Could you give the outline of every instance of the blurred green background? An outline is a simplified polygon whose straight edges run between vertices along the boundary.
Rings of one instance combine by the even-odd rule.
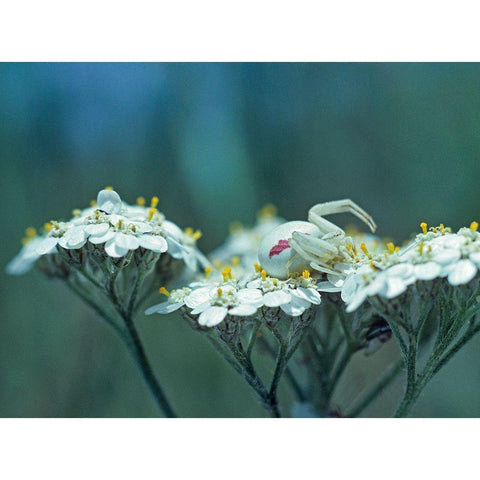
[[[0,331],[0,415],[4,417],[138,417],[159,415],[143,381],[118,339],[61,282],[48,280],[35,270],[22,277],[7,277],[3,267],[18,251],[25,227],[68,215],[73,208],[86,206],[103,186],[112,184],[124,199],[131,202],[139,195],[158,195],[163,213],[180,225],[198,227],[205,233],[198,246],[206,253],[223,242],[230,222],[254,223],[256,209],[272,201],[286,219],[303,219],[313,203],[349,197],[361,205],[377,219],[379,234],[400,241],[418,229],[420,221],[458,227],[480,219],[480,64],[73,64],[0,64],[0,158],[2,173],[0,204],[2,225]],[[237,374],[212,351],[205,340],[174,315],[141,317],[138,324],[153,364],[181,414],[188,417],[264,416],[262,410]],[[477,339],[461,352],[430,385],[413,412],[418,416],[480,416],[480,343]],[[338,395],[338,404],[351,405],[371,380],[397,353],[391,344],[367,360],[359,354]],[[390,416],[402,389],[398,382],[365,415]],[[350,218],[338,218],[340,224],[350,223]]]

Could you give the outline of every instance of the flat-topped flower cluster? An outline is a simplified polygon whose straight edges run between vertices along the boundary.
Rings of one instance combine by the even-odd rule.
[[[158,197],[152,197],[150,206],[146,206],[145,198],[139,197],[136,205],[130,205],[122,201],[117,192],[108,187],[99,192],[97,198],[90,207],[81,210],[77,209],[73,211],[73,217],[67,221],[50,221],[44,225],[42,233],[37,234],[35,229],[29,227],[21,252],[6,266],[9,274],[23,274],[31,268],[40,257],[57,253],[59,249],[70,250],[80,250],[88,244],[102,245],[105,256],[115,259],[123,257],[139,248],[160,254],[168,252],[173,258],[183,260],[190,269],[196,270],[198,265],[208,265],[209,263],[196,247],[196,241],[201,234],[190,229],[183,231],[174,223],[165,219],[165,215],[157,209]]]
[[[198,318],[199,325],[209,327],[217,325],[227,317],[246,317],[254,315],[261,309],[262,315],[273,316],[278,316],[281,311],[288,316],[293,317],[301,316],[306,310],[321,303],[321,297],[316,285],[316,279],[312,278],[309,271],[304,271],[302,275],[283,280],[267,276],[266,272],[257,263],[253,266],[257,272],[244,274],[237,278],[232,275],[232,267],[225,267],[221,272],[210,267],[206,269],[205,278],[194,281],[185,287],[168,292],[164,287],[160,287],[160,292],[168,297],[167,301],[153,306],[146,310],[146,314],[160,313],[165,314],[182,308],[190,315]]]
[[[354,311],[369,297],[378,296],[388,299],[393,299],[403,294],[409,286],[418,282],[426,282],[445,278],[449,285],[456,286],[467,284],[476,277],[480,264],[480,235],[477,222],[472,222],[469,228],[462,227],[457,233],[452,233],[451,229],[442,225],[428,229],[425,223],[421,224],[422,232],[416,236],[414,240],[402,249],[395,248],[390,243],[389,250],[381,254],[370,254],[367,250],[362,259],[344,270],[345,274],[345,279],[341,285],[341,296],[347,305],[347,311]]]

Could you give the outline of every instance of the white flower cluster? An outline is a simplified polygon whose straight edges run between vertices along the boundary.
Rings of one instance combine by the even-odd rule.
[[[277,211],[275,206],[271,204],[266,204],[257,214],[257,222],[255,226],[251,228],[246,227],[237,222],[231,225],[229,235],[224,243],[209,255],[212,260],[217,267],[221,268],[221,265],[227,265],[231,263],[247,272],[253,272],[253,265],[258,261],[258,250],[262,239],[275,228],[286,221],[277,215]]]
[[[392,299],[404,293],[408,287],[418,281],[429,281],[439,278],[446,279],[450,285],[455,286],[466,284],[474,279],[480,267],[480,235],[477,222],[472,222],[469,228],[461,228],[457,233],[453,233],[442,225],[427,230],[427,224],[421,223],[423,233],[417,235],[414,241],[402,249],[395,249],[391,245],[388,251],[381,255],[365,255],[362,261],[351,265],[349,269],[345,270],[345,282],[340,282],[342,299],[347,303],[347,311],[354,311],[369,297],[377,295],[386,299]]]
[[[7,266],[7,272],[11,274],[22,274],[29,270],[40,256],[57,253],[58,249],[75,250],[83,248],[89,242],[94,245],[103,244],[105,253],[108,257],[119,258],[139,248],[158,253],[168,252],[173,258],[183,260],[190,269],[196,270],[199,265],[206,266],[209,262],[194,245],[200,234],[189,229],[183,231],[175,224],[165,219],[164,215],[157,210],[158,198],[153,196],[150,207],[145,206],[145,200],[140,196],[135,206],[124,203],[118,194],[109,187],[98,193],[97,199],[92,206],[83,210],[74,210],[72,218],[68,221],[52,221],[45,224],[42,235],[37,235],[35,229],[29,228],[21,251]]]
[[[177,310],[184,307],[190,316],[198,317],[198,323],[203,326],[212,327],[222,322],[227,316],[236,317],[248,317],[256,314],[259,309],[269,310],[273,316],[278,316],[280,308],[289,317],[297,317],[301,315],[313,305],[319,305],[321,301],[320,294],[316,287],[316,282],[307,270],[300,276],[293,277],[287,280],[281,280],[269,277],[259,265],[255,263],[256,273],[243,275],[237,279],[232,276],[232,267],[227,267],[221,272],[206,269],[206,278],[192,283],[186,287],[169,292],[164,288],[160,288],[160,293],[167,295],[168,300],[145,310],[147,314],[159,313],[164,314]]]

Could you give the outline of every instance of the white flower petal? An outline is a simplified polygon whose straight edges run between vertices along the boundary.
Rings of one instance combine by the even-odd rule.
[[[37,259],[39,258],[40,254],[36,254],[36,256],[29,255],[27,258],[22,251],[17,255],[6,265],[6,272],[11,275],[21,275],[25,273],[30,270]]]
[[[87,237],[84,226],[77,226],[70,229],[66,233],[62,239],[65,239],[66,245],[61,244],[64,248],[73,249],[77,249],[82,247],[86,243]]]
[[[97,208],[109,214],[116,214],[120,212],[122,208],[122,202],[120,196],[115,191],[111,190],[101,190],[97,196]]]
[[[240,304],[237,306],[229,310],[228,314],[235,316],[249,316],[255,314],[258,308],[258,306],[251,304],[246,303],[244,304]]]
[[[262,284],[262,280],[260,278],[255,280],[254,280],[248,283],[247,284],[247,288],[261,288]]]
[[[406,285],[401,278],[394,277],[392,278],[388,278],[386,282],[386,290],[383,294],[383,296],[389,299],[396,297],[402,294],[406,289]]]
[[[426,281],[431,280],[441,275],[441,267],[438,263],[432,262],[428,262],[426,263],[414,265],[414,274],[417,279]]]
[[[293,298],[292,299],[290,303],[280,305],[280,307],[284,313],[285,313],[290,316],[295,317],[299,316],[304,313],[307,308],[307,307],[302,304],[296,301],[298,300]]]
[[[134,225],[137,233],[149,233],[153,231],[153,227],[149,224],[144,222],[131,222],[132,225]]]
[[[115,237],[106,242],[105,246],[105,250],[107,254],[111,257],[116,258],[121,257],[127,254],[129,250],[126,248],[122,248],[116,243],[115,238]]]
[[[312,304],[313,304],[317,305],[321,303],[321,297],[318,291],[311,287],[309,288],[298,287],[292,291],[297,294],[297,296],[300,298]]]
[[[115,242],[118,246],[118,247],[122,249],[133,250],[137,249],[139,246],[139,242],[138,238],[133,235],[128,235],[121,232],[117,232],[115,236]]]
[[[443,249],[436,253],[433,259],[436,262],[442,265],[446,265],[450,264],[459,260],[461,255],[460,251],[452,249]]]
[[[358,283],[357,283],[355,278],[356,274],[353,274],[346,278],[342,290],[341,297],[344,302],[349,303],[356,292],[358,288]]]
[[[291,294],[283,290],[276,290],[278,291],[267,292],[263,297],[263,301],[265,306],[272,308],[278,307],[285,304],[289,303],[292,299]]]
[[[163,237],[156,235],[143,235],[138,239],[141,247],[150,250],[154,252],[161,253],[167,251],[168,246],[167,242]]]
[[[478,266],[480,266],[480,252],[474,252],[469,255],[470,260],[471,260]]]
[[[85,231],[88,235],[101,236],[108,232],[110,227],[108,223],[103,223],[99,224],[90,224],[86,226],[85,227]]]
[[[95,244],[99,244],[104,243],[110,240],[114,237],[115,237],[115,232],[110,230],[107,231],[107,232],[102,235],[97,236],[92,234],[89,238],[90,243]]]
[[[185,297],[185,304],[190,308],[195,308],[201,304],[206,303],[204,302],[210,301],[210,294],[211,286],[206,286],[208,287],[203,287],[195,290]]]
[[[190,313],[194,315],[197,315],[201,313],[212,306],[210,299],[196,306]]]
[[[413,270],[413,266],[410,264],[405,263],[401,263],[391,267],[384,272],[390,277],[404,278],[408,278],[412,276]]]
[[[261,305],[263,300],[263,296],[261,290],[249,288],[239,289],[237,296],[238,300],[242,303],[249,303],[257,305]]]
[[[333,286],[341,288],[342,287],[343,287],[345,281],[345,277],[341,275],[333,274],[327,274],[327,279]]]
[[[51,253],[56,250],[56,247],[58,242],[58,238],[52,237],[47,237],[44,239],[36,246],[35,251],[36,251],[38,255],[43,255]]]
[[[199,324],[204,326],[211,327],[216,325],[222,322],[228,313],[228,309],[226,307],[216,306],[211,306],[201,313],[198,320]]]
[[[328,292],[333,293],[342,291],[342,287],[338,287],[334,285],[329,281],[322,281],[316,283],[316,289],[320,292]]]
[[[145,310],[145,315],[150,315],[154,313],[165,314],[175,311],[182,307],[184,304],[183,302],[175,303],[171,303],[167,301],[153,306]]]
[[[354,311],[366,300],[367,296],[364,289],[360,289],[353,295],[352,295],[349,301],[346,311],[347,312],[349,313]]]
[[[450,284],[455,286],[467,283],[473,279],[477,272],[477,268],[475,264],[471,261],[467,259],[459,261],[453,268],[448,275],[448,280]]]

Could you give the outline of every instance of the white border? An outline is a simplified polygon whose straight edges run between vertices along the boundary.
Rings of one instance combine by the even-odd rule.
[[[437,479],[472,478],[477,470],[477,443],[472,433],[480,427],[480,420],[345,420],[341,419],[277,420],[230,419],[164,420],[147,419],[141,420],[11,420],[1,420],[0,460],[0,477],[6,479],[117,479],[229,479],[307,479],[311,478],[344,479],[400,479],[433,478]]]
[[[478,22],[477,5],[474,1],[408,0],[397,2],[382,0],[309,0],[244,0],[240,1],[210,0],[155,0],[85,0],[76,2],[61,0],[18,0],[0,5],[0,60],[7,61],[283,61],[443,61],[478,59]]]

